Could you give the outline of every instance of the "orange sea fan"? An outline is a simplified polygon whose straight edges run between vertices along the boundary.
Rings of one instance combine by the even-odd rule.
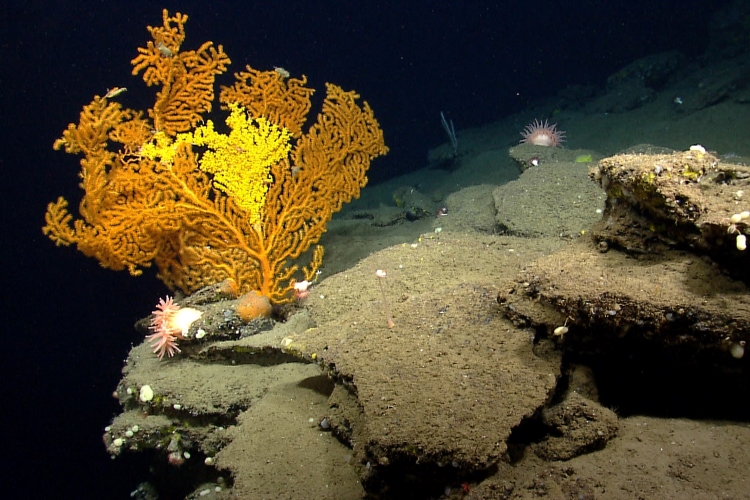
[[[273,304],[291,303],[298,297],[293,284],[313,280],[325,253],[319,241],[334,213],[360,194],[367,181],[367,171],[373,159],[387,152],[382,132],[371,108],[354,93],[329,83],[317,119],[309,118],[313,89],[306,87],[306,77],[294,78],[282,71],[259,71],[249,67],[236,74],[236,84],[222,89],[218,101],[226,110],[238,105],[246,109],[248,120],[264,120],[291,133],[290,152],[270,166],[254,220],[235,192],[222,189],[222,172],[206,172],[200,167],[210,152],[178,138],[178,134],[193,134],[202,127],[215,103],[215,77],[225,72],[230,61],[220,45],[205,42],[196,50],[183,49],[185,14],[170,15],[165,9],[161,26],[148,27],[153,37],[132,61],[134,74],[141,74],[146,84],[159,87],[153,107],[144,112],[126,108],[114,100],[117,95],[97,96],[83,110],[78,123],[71,123],[53,147],[82,156],[80,178],[84,195],[78,207],[79,219],[70,211],[68,201],[61,197],[48,205],[43,232],[58,245],[73,245],[111,270],[127,270],[134,276],[153,264],[167,287],[188,294],[229,279],[233,280],[232,296],[256,290]],[[167,336],[156,342],[160,353],[178,352]],[[257,167],[259,155],[247,150],[246,164]]]

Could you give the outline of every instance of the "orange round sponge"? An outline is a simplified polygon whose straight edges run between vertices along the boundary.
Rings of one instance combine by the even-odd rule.
[[[254,319],[264,317],[268,317],[271,315],[272,309],[269,299],[255,291],[250,291],[239,298],[238,304],[236,307],[236,311],[238,315],[243,321],[248,322]]]

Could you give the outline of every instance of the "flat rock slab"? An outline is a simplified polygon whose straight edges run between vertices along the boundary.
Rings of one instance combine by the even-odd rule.
[[[331,424],[341,426],[337,431],[350,439],[363,466],[363,480],[380,473],[387,475],[390,466],[404,470],[419,464],[423,469],[447,467],[447,474],[480,470],[507,458],[507,440],[513,428],[544,405],[550,397],[560,373],[560,353],[533,348],[533,330],[517,328],[503,317],[495,302],[494,288],[477,284],[463,284],[448,290],[435,291],[407,298],[396,309],[397,324],[392,330],[386,327],[382,304],[372,304],[369,311],[351,312],[293,338],[287,349],[318,361],[333,376],[345,384],[359,408],[359,414],[353,425],[352,408],[340,410],[348,415],[344,418],[331,417]],[[360,320],[364,317],[383,317],[376,326]]]
[[[716,272],[716,267],[704,260],[683,252],[669,251],[659,258],[639,259],[617,252],[600,253],[589,241],[580,240],[554,254],[540,259],[525,268],[516,279],[516,283],[497,297],[518,325],[545,325],[551,337],[556,327],[565,325],[572,334],[578,326],[598,333],[613,332],[619,336],[642,335],[654,342],[689,350],[693,354],[722,351],[725,358],[731,345],[746,342],[750,337],[750,299],[746,285]]]
[[[497,224],[505,233],[528,237],[548,236],[570,238],[577,237],[600,219],[606,196],[604,192],[588,178],[589,163],[575,163],[575,158],[559,158],[553,159],[542,159],[538,165],[525,170],[518,179],[498,187],[493,192]],[[573,152],[545,152],[551,148],[537,147],[531,151],[541,150],[547,154],[571,156]]]
[[[215,457],[216,466],[231,471],[234,480],[231,498],[297,499],[301,498],[355,500],[363,497],[363,491],[355,471],[350,465],[351,453],[329,432],[322,432],[317,425],[319,414],[325,410],[329,382],[316,366],[289,363],[275,368],[288,372],[289,376],[280,377],[272,384],[267,384],[268,390],[259,400],[239,416],[235,425],[226,429],[225,434],[228,443]]]

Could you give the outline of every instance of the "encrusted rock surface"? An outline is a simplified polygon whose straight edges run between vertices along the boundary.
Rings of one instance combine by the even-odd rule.
[[[750,231],[750,217],[734,223],[730,220],[732,216],[750,210],[750,167],[725,162],[698,146],[691,151],[650,153],[651,147],[643,145],[631,148],[628,152],[604,159],[591,169],[591,175],[607,193],[608,199],[604,219],[591,230],[595,240],[605,248],[613,245],[630,254],[659,254],[671,248],[683,248],[698,254],[706,254],[725,266],[729,272],[741,279],[748,279],[750,254],[737,249],[736,236]]]

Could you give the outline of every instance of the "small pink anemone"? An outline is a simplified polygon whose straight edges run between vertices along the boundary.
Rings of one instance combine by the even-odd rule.
[[[543,122],[534,119],[534,122],[528,125],[521,134],[523,138],[520,142],[539,146],[552,147],[558,147],[561,143],[565,141],[565,132],[556,129],[556,124],[549,125],[547,119]]]
[[[173,318],[180,309],[178,305],[173,302],[173,298],[167,296],[166,300],[160,299],[157,305],[157,309],[152,312],[153,316],[149,329],[155,332],[146,337],[153,347],[153,351],[161,360],[165,354],[171,357],[177,353],[181,352],[177,345],[177,339],[182,337],[182,332],[178,326],[174,325]]]

